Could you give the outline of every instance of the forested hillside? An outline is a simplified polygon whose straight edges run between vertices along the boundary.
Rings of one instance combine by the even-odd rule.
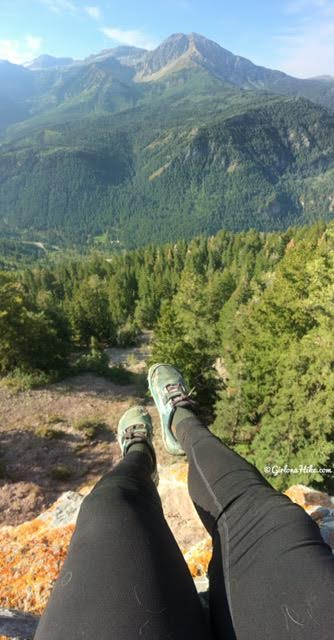
[[[214,102],[208,110],[203,84],[198,116],[195,101],[183,109],[181,95],[176,113],[166,99],[138,112],[134,121],[132,112],[118,117],[104,117],[38,130],[14,142],[2,145],[0,160],[1,187],[0,192],[1,232],[30,230],[27,239],[35,240],[37,231],[53,242],[81,244],[107,232],[111,240],[119,240],[123,246],[130,248],[153,242],[163,242],[192,237],[200,233],[212,234],[223,228],[235,231],[251,228],[267,231],[287,228],[291,224],[305,224],[321,217],[330,219],[334,211],[334,118],[324,110],[302,99],[265,97],[261,94],[261,101],[254,109],[234,97],[225,107],[226,113],[216,111]],[[161,121],[161,107],[168,109],[165,121]]]
[[[198,400],[213,415],[214,431],[263,470],[264,465],[279,464],[330,467],[334,461],[333,427],[334,407],[334,306],[334,224],[318,223],[310,228],[291,228],[284,232],[270,234],[254,231],[236,234],[223,231],[212,237],[155,246],[110,256],[95,254],[82,258],[66,258],[54,253],[30,269],[2,272],[0,294],[0,372],[6,380],[20,376],[41,381],[73,370],[73,353],[90,346],[88,354],[80,357],[78,366],[108,374],[102,346],[131,343],[141,329],[154,328],[153,361],[169,361],[181,368],[191,386],[195,386]],[[293,481],[326,483],[326,475],[299,472]],[[280,488],[291,484],[291,477],[279,475],[270,479]]]
[[[82,61],[38,59],[26,68],[0,61],[2,137],[0,148],[0,235],[7,237],[12,234],[30,241],[40,240],[63,245],[87,246],[104,237],[107,245],[115,241],[128,248],[215,233],[222,228],[237,231],[253,228],[264,231],[278,230],[323,219],[332,219],[334,212],[334,125],[333,80],[298,80],[280,72],[259,67],[197,34],[174,34],[153,51],[124,47],[108,50]]]

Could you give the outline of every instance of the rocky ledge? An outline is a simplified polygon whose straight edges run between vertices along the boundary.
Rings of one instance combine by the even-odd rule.
[[[0,561],[0,628],[0,640],[7,637],[12,638],[28,639],[32,637],[40,615],[44,609],[67,552],[68,545],[74,529],[78,512],[85,495],[90,491],[91,487],[84,487],[78,492],[66,492],[50,508],[35,519],[15,527],[5,526],[1,528]],[[185,463],[179,463],[160,469],[160,482],[159,489],[166,518],[184,555],[204,605],[206,604],[207,570],[211,555],[210,539],[201,524],[188,496],[186,483],[187,467]],[[297,503],[305,509],[318,524],[324,540],[334,549],[334,499],[326,494],[301,485],[293,485],[286,493],[292,501]]]

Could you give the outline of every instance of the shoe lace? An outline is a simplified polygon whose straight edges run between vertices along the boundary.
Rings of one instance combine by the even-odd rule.
[[[140,436],[140,437],[144,436],[147,437],[147,430],[144,424],[136,424],[135,425],[131,425],[125,429],[124,433],[124,437],[126,441],[131,440],[136,437]]]
[[[156,456],[153,445],[150,441],[147,429],[145,425],[141,423],[137,424],[131,425],[124,430],[124,439],[125,451],[127,451],[130,444],[144,442],[147,444],[151,452],[151,456],[153,468],[153,472],[156,476],[155,481],[159,481],[159,477],[157,474],[157,465]]]
[[[168,399],[172,402],[173,407],[176,407],[178,405],[190,406],[194,406],[197,404],[190,396],[195,391],[195,387],[192,388],[189,393],[186,393],[185,389],[182,383],[178,383],[172,384],[166,384],[166,390],[168,395]]]

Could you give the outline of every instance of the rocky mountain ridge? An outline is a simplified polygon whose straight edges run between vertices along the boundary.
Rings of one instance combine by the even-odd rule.
[[[138,98],[136,86],[158,83],[167,78],[177,82],[185,80],[189,72],[206,73],[217,83],[224,83],[235,90],[254,90],[289,96],[303,96],[328,108],[334,109],[334,79],[329,77],[308,79],[303,80],[289,76],[283,72],[256,65],[246,58],[232,53],[213,41],[201,35],[194,33],[187,34],[178,33],[170,36],[152,51],[130,46],[121,46],[105,50],[81,60],[75,60],[71,58],[58,58],[45,54],[21,66],[0,60],[0,97],[11,104],[12,113],[8,114],[9,106],[0,108],[0,129],[33,116],[37,113],[46,113],[49,109],[58,108],[64,109],[73,95],[80,97],[80,102],[92,99],[89,110],[96,109],[98,104],[96,91],[115,82],[126,84],[127,104]],[[76,91],[67,91],[66,87],[75,83],[79,86]],[[103,108],[109,111],[113,109],[105,102]],[[90,97],[92,84],[95,89]],[[181,73],[181,78],[174,78]]]
[[[289,77],[282,72],[270,70],[256,65],[245,58],[232,53],[213,41],[197,33],[191,33],[187,35],[181,33],[172,35],[164,41],[153,51],[149,52],[144,56],[137,73],[136,80],[145,82],[159,79],[165,75],[183,68],[196,67],[204,68],[218,78],[241,87],[251,86],[261,88],[268,82]]]
[[[56,68],[62,67],[66,67],[71,65],[76,62],[73,58],[67,57],[56,57],[46,54],[39,56],[36,58],[23,64],[24,67],[30,70],[35,71],[40,71],[44,69]]]
[[[122,45],[93,54],[82,60],[75,60],[71,58],[59,58],[45,54],[22,65],[31,70],[39,71],[55,67],[80,66],[99,62],[113,57],[127,66],[133,67],[135,71],[134,80],[138,82],[147,82],[159,79],[164,75],[185,67],[197,66],[205,68],[225,81],[229,81],[238,86],[247,86],[256,87],[260,89],[269,84],[277,84],[281,81],[298,80],[279,70],[273,70],[253,63],[245,57],[234,54],[217,43],[198,33],[192,32],[188,34],[180,33],[172,34],[153,50],[149,50],[132,46]],[[313,82],[334,82],[334,77],[326,75],[307,79]]]

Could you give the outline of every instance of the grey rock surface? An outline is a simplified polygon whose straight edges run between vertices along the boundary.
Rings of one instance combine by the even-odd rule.
[[[32,615],[28,613],[24,613],[10,609],[0,608],[0,634],[14,640],[28,640],[32,639],[38,625],[39,617]]]

